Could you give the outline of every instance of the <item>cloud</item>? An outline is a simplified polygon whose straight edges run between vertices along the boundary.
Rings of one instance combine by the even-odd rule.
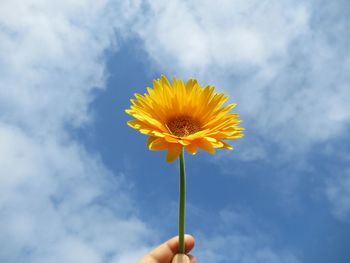
[[[190,75],[196,70],[208,72],[209,68],[215,73],[215,68],[222,69],[229,67],[242,68],[254,66],[262,67],[277,55],[286,53],[289,42],[302,33],[299,29],[304,29],[307,18],[307,11],[303,6],[275,1],[266,1],[262,3],[258,1],[223,1],[218,5],[210,1],[177,1],[168,2],[154,1],[149,3],[150,15],[145,18],[147,24],[136,29],[144,39],[146,48],[156,61],[160,67],[172,72],[181,70]],[[268,36],[273,36],[273,42]]]
[[[146,249],[147,245],[144,241],[149,239],[150,234],[146,225],[134,215],[136,208],[123,189],[125,185],[120,176],[116,176],[107,171],[96,157],[89,154],[78,144],[73,141],[67,141],[68,145],[64,146],[53,140],[41,141],[34,140],[20,130],[3,124],[0,128],[1,159],[1,198],[0,205],[2,213],[0,221],[4,227],[0,241],[3,247],[0,253],[0,258],[7,262],[17,262],[26,258],[26,262],[105,262],[104,256],[113,258],[127,252],[133,254]]]
[[[255,237],[231,234],[232,235],[217,235],[206,239],[201,249],[200,256],[202,260],[209,263],[220,262],[230,262],[234,263],[238,262],[251,263],[261,263],[266,262],[277,263],[281,262],[290,263],[296,263],[300,262],[294,255],[287,251],[274,249],[267,245],[265,241],[261,242],[257,241]]]
[[[242,153],[242,159],[260,159],[268,156],[269,151],[265,149],[267,145],[275,144],[280,152],[287,154],[302,154],[308,152],[312,146],[338,136],[345,131],[350,119],[350,108],[346,100],[349,96],[349,75],[346,73],[350,67],[350,55],[345,52],[349,37],[348,27],[350,22],[346,13],[347,5],[345,1],[323,5],[316,1],[301,2],[289,1],[223,1],[218,4],[211,1],[184,1],[178,0],[168,2],[150,1],[148,5],[148,13],[134,29],[144,42],[144,47],[158,69],[170,75],[176,74],[182,77],[198,77],[203,84],[212,83],[233,96],[231,100],[238,103],[238,108],[247,129],[245,141],[241,148],[255,147],[255,151]],[[260,143],[256,143],[254,138],[258,138]]]
[[[275,263],[281,262],[292,263],[297,263],[301,262],[295,252],[284,248],[282,245],[272,241],[273,239],[271,235],[259,229],[261,227],[257,223],[253,214],[241,209],[224,209],[219,213],[220,217],[216,219],[215,223],[214,232],[210,234],[201,232],[195,234],[199,240],[198,245],[198,257],[201,262],[206,262],[210,263],[217,262],[233,262],[256,263],[268,262]]]
[[[126,192],[128,185],[122,176],[114,174],[105,168],[97,153],[88,152],[80,142],[71,136],[72,129],[81,128],[92,120],[89,105],[93,98],[93,91],[104,87],[105,77],[105,50],[116,48],[116,31],[123,35],[125,27],[138,9],[139,3],[135,1],[64,1],[49,3],[45,1],[36,0],[27,2],[13,1],[2,2],[0,10],[0,77],[1,81],[0,98],[0,223],[2,227],[0,258],[0,262],[83,262],[88,263],[107,262],[124,263],[126,259],[133,261],[147,250],[149,242],[153,241],[148,228],[137,216],[137,208]]]
[[[76,126],[83,124],[90,116],[88,112],[89,103],[92,99],[92,90],[103,87],[105,78],[104,58],[104,49],[116,47],[114,31],[124,26],[137,10],[138,1],[128,1],[123,3],[103,1],[96,2],[92,1],[60,1],[60,3],[47,3],[43,1],[33,0],[22,4],[18,1],[9,1],[1,3],[1,28],[0,61],[2,86],[1,91],[1,104],[2,120],[12,122],[29,129],[42,125],[42,134],[46,133],[47,129],[55,131],[67,123]]]
[[[341,173],[333,178],[328,180],[326,186],[326,195],[332,206],[332,210],[335,217],[339,219],[339,220],[348,221],[350,217],[350,171],[346,171],[343,173]]]

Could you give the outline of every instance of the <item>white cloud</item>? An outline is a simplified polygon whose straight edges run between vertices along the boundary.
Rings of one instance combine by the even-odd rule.
[[[0,166],[1,179],[0,190],[0,206],[2,213],[0,220],[0,225],[4,226],[0,240],[3,248],[0,253],[0,260],[7,262],[18,262],[26,258],[26,262],[105,262],[108,256],[112,259],[129,253],[138,255],[145,250],[152,236],[145,224],[133,215],[136,208],[125,193],[125,185],[119,176],[114,175],[105,169],[97,157],[87,153],[80,145],[73,141],[67,140],[62,144],[54,138],[37,139],[27,135],[22,130],[3,124],[0,127]]]
[[[137,11],[139,5],[139,1],[91,1],[87,0],[75,1],[60,1],[56,3],[37,0],[31,0],[24,4],[20,1],[6,1],[1,3],[0,15],[1,33],[0,49],[1,87],[0,92],[2,119],[8,121],[23,125],[27,128],[36,127],[41,124],[43,129],[56,130],[67,122],[71,125],[78,126],[89,119],[88,106],[92,98],[90,90],[103,87],[105,75],[104,68],[104,49],[115,47],[116,31],[122,35],[125,26]]]
[[[266,1],[262,3],[258,1],[223,1],[219,4],[211,1],[184,1],[178,0],[169,2],[155,1],[149,1],[150,14],[136,29],[143,39],[147,50],[158,64],[160,68],[173,72],[179,72],[188,75],[197,74],[197,70],[206,74],[210,72],[215,74],[219,70],[231,67],[238,69],[253,66],[262,67],[269,61],[287,52],[288,45],[296,36],[302,34],[307,20],[307,11],[303,6],[277,1]]]
[[[341,220],[349,221],[350,217],[350,170],[338,175],[331,179],[328,179],[326,187],[326,194],[332,206],[332,210],[335,217]]]
[[[256,237],[234,234],[229,235],[217,235],[206,239],[199,253],[202,261],[210,263],[219,262],[226,263],[230,262],[234,263],[238,262],[247,263],[261,263],[265,262],[278,263],[282,262],[287,263],[296,263],[300,262],[294,255],[287,251],[274,249],[269,246],[266,241],[257,241]]]
[[[346,99],[349,95],[349,80],[350,56],[346,51],[349,35],[349,20],[342,10],[347,8],[342,3],[321,5],[316,1],[297,3],[293,1],[259,1],[255,0],[245,1],[186,1],[177,0],[168,2],[156,1],[149,1],[149,15],[134,29],[144,41],[145,48],[158,69],[170,75],[175,74],[185,78],[192,76],[198,77],[203,84],[211,83],[232,95],[231,100],[238,103],[238,110],[241,114],[247,129],[244,148],[258,145],[252,137],[257,137],[261,142],[259,147],[266,147],[264,142],[277,143],[283,152],[300,154],[309,150],[312,145],[324,142],[344,132],[350,120],[350,109]],[[241,158],[262,158],[261,153],[269,151],[256,149],[254,154],[244,153]]]
[[[145,252],[152,237],[146,225],[136,217],[137,209],[123,189],[127,186],[120,176],[114,175],[104,167],[97,154],[89,153],[79,142],[72,139],[69,132],[69,127],[80,127],[90,120],[89,104],[93,98],[92,90],[104,87],[105,75],[104,62],[104,51],[116,46],[114,31],[124,35],[124,27],[138,10],[139,1],[60,1],[55,3],[46,1],[35,0],[23,2],[17,1],[2,1],[0,5],[0,83],[0,207],[1,243],[0,262],[73,262],[84,262],[88,263],[107,262],[125,263],[124,259],[136,257]]]
[[[243,210],[231,209],[225,209],[220,212],[220,216],[215,225],[219,227],[213,229],[215,234],[199,233],[195,234],[199,240],[197,244],[199,262],[205,262],[212,263],[217,262],[224,263],[228,262],[233,263],[239,262],[246,263],[261,263],[266,262],[277,263],[281,262],[288,263],[301,263],[295,252],[285,249],[282,245],[272,241],[273,239],[271,235],[260,230],[253,214]]]

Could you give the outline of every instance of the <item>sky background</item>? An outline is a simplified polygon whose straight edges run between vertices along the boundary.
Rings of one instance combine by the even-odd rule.
[[[214,85],[218,91],[228,93],[230,103],[237,103],[235,111],[239,113],[246,131],[243,139],[233,141],[234,151],[219,151],[214,155],[202,152],[194,156],[186,155],[187,187],[187,232],[195,236],[197,243],[193,252],[201,263],[346,263],[350,261],[350,135],[350,30],[350,4],[347,0],[325,1],[267,0],[203,1],[193,0],[149,1],[87,0],[71,1],[14,0],[0,2],[0,262],[57,263],[132,263],[157,244],[177,234],[178,165],[165,163],[165,152],[150,152],[145,144],[147,138],[125,124],[130,118],[124,111],[129,105],[134,93],[144,93],[161,74],[182,79],[197,78],[202,85]]]

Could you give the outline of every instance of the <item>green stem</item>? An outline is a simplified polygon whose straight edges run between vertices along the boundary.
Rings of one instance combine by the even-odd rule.
[[[181,150],[179,166],[180,168],[180,183],[179,204],[179,253],[184,255],[185,251],[185,244],[184,240],[185,228],[185,195],[186,191],[185,172],[184,153],[183,149]]]

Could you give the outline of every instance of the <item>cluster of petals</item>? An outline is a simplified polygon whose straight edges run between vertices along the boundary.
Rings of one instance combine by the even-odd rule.
[[[195,79],[190,79],[185,83],[181,80],[174,78],[171,84],[164,75],[159,79],[154,80],[153,84],[153,88],[147,88],[147,92],[143,95],[135,94],[135,99],[131,100],[132,106],[125,111],[136,119],[128,121],[128,125],[142,133],[149,136],[147,144],[150,150],[167,150],[166,160],[171,163],[181,154],[183,147],[192,155],[196,154],[199,148],[211,153],[215,153],[215,149],[220,148],[229,149],[233,149],[231,145],[224,141],[237,139],[243,137],[243,128],[238,126],[240,122],[238,114],[229,112],[235,107],[235,104],[224,105],[228,97],[221,93],[214,93],[214,87],[210,86],[202,87]]]

